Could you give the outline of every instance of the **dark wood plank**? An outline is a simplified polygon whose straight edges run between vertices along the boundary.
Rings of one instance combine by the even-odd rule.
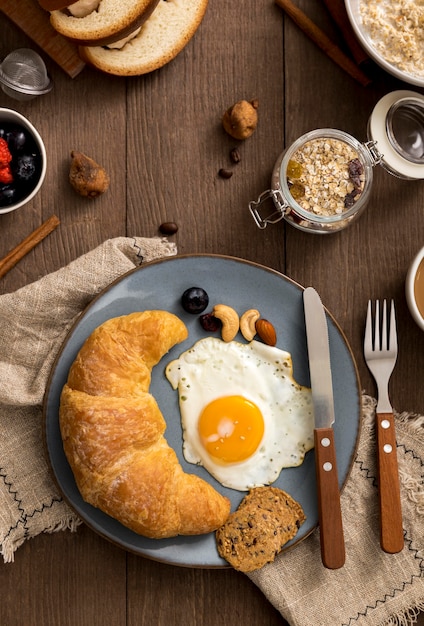
[[[128,94],[128,150],[129,160],[128,209],[129,231],[143,229],[139,234],[156,234],[159,224],[165,220],[177,221],[180,229],[176,238],[180,252],[222,253],[249,259],[283,269],[284,255],[279,230],[269,230],[261,238],[248,210],[248,203],[268,187],[275,158],[282,149],[284,126],[283,101],[283,79],[280,13],[272,3],[261,5],[252,2],[244,5],[242,19],[238,4],[219,0],[210,4],[202,25],[187,48],[170,64],[151,75],[130,82]],[[259,123],[255,134],[244,142],[235,141],[222,130],[221,119],[224,111],[240,99],[255,100],[259,100]],[[229,153],[237,145],[242,159],[237,165],[231,163]],[[234,174],[229,180],[217,176],[220,168],[231,168]]]
[[[0,583],[2,590],[2,601],[0,605],[0,622],[6,626],[21,626],[25,624],[49,626],[103,626],[107,624],[126,626],[126,554],[83,526],[76,533],[64,532],[40,536],[24,544],[17,553],[13,564],[0,563]]]
[[[181,568],[158,563],[152,563],[145,559],[129,555],[128,564],[128,626],[151,623],[153,614],[156,626],[167,626],[171,624],[187,624],[187,626],[217,626],[221,624],[240,622],[248,626],[285,626],[285,622],[277,611],[273,609],[260,591],[246,576],[231,569],[215,570],[208,570]]]

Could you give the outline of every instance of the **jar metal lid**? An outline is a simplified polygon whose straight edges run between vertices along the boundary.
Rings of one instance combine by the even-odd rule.
[[[414,144],[420,143],[421,134],[424,143],[424,96],[416,92],[407,90],[400,90],[389,93],[378,101],[373,110],[369,119],[368,126],[369,138],[376,143],[378,150],[381,155],[381,164],[393,175],[409,179],[424,179],[424,150],[421,158],[419,154],[419,146]],[[408,142],[408,134],[411,130],[410,138],[411,144],[409,150],[402,141],[398,141],[397,133],[403,135],[402,139]],[[408,122],[414,123],[416,128],[408,129]],[[398,115],[398,125],[394,125],[394,115]]]

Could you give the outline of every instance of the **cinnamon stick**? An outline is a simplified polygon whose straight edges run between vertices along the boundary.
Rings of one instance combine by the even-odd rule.
[[[44,239],[58,226],[60,222],[57,216],[53,215],[42,224],[12,250],[0,261],[0,278],[2,277],[11,269],[29,252]]]
[[[360,66],[369,63],[370,60],[368,55],[359,43],[348,17],[344,0],[323,0],[331,16],[338,28],[350,51],[355,62]]]
[[[367,86],[371,83],[371,79],[317,26],[313,21],[289,0],[274,0],[291,18],[308,37],[319,47],[324,51],[327,56],[331,59],[353,78],[363,86]]]

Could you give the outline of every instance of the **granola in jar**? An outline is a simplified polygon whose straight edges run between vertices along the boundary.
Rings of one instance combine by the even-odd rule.
[[[292,196],[303,209],[316,215],[325,217],[340,215],[352,207],[361,195],[364,187],[364,170],[357,151],[351,145],[339,139],[330,137],[320,137],[308,141],[298,148],[288,161],[286,173],[288,187]]]
[[[376,149],[374,140],[362,144],[353,136],[339,129],[319,128],[308,132],[298,138],[279,155],[272,172],[270,189],[263,191],[257,199],[249,202],[249,209],[258,228],[263,229],[269,225],[284,220],[301,231],[325,235],[337,232],[344,229],[359,217],[368,205],[373,181],[373,167],[380,162],[380,155]]]
[[[378,53],[387,61],[401,70],[413,75],[424,77],[424,58],[422,53],[424,46],[424,4],[413,0],[360,0],[360,12],[362,23]]]

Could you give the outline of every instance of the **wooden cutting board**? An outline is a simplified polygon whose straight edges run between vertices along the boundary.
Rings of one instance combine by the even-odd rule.
[[[49,21],[49,13],[40,7],[37,0],[0,0],[0,11],[5,15],[29,37],[47,54],[72,78],[78,75],[86,65],[79,56],[77,46],[73,44],[54,30]]]

